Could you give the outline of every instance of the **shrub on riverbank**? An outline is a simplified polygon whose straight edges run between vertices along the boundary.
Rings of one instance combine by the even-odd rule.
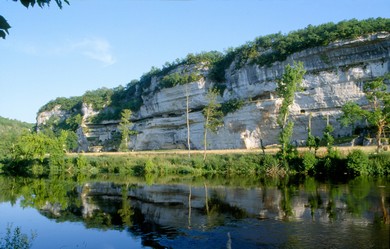
[[[390,153],[386,153],[384,152],[382,153],[381,153],[369,155],[369,157],[368,174],[373,175],[390,175]]]

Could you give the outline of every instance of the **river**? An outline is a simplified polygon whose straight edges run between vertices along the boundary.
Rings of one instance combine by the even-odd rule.
[[[20,228],[22,233],[28,236],[33,248],[92,248],[96,249],[131,248],[353,248],[389,248],[390,226],[390,178],[366,178],[360,177],[344,182],[319,181],[312,178],[268,178],[252,179],[248,177],[157,177],[149,176],[145,179],[111,176],[81,177],[54,176],[46,179],[17,178],[0,176],[0,240],[6,238],[7,227],[11,229]]]

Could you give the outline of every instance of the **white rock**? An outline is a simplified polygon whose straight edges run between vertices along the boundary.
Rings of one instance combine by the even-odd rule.
[[[337,119],[340,115],[342,106],[348,101],[352,101],[362,105],[367,103],[363,89],[364,82],[375,77],[381,76],[390,71],[390,34],[382,33],[351,41],[337,42],[325,47],[318,47],[302,51],[289,56],[286,61],[274,63],[270,66],[247,65],[237,71],[233,64],[226,73],[226,89],[222,97],[218,98],[218,102],[224,102],[234,99],[239,99],[245,102],[244,106],[238,110],[225,116],[223,120],[224,125],[215,133],[208,132],[208,149],[259,148],[261,138],[264,145],[276,144],[280,130],[276,122],[281,101],[275,94],[277,78],[282,75],[285,65],[294,61],[302,61],[307,71],[304,77],[303,86],[306,90],[295,94],[295,102],[290,108],[290,118],[295,122],[293,140],[300,142],[306,140],[309,115],[312,112],[312,133],[316,136],[320,136],[326,124],[326,116],[329,116],[330,123],[335,127],[334,137],[350,135],[352,131],[348,128],[341,127]],[[187,148],[186,107],[186,97],[188,92],[190,115],[190,137],[192,149],[203,149],[204,119],[202,110],[207,103],[205,96],[209,88],[218,83],[202,80],[184,85],[163,89],[158,89],[159,79],[154,77],[151,85],[143,99],[144,103],[139,112],[134,114],[132,129],[138,131],[138,135],[132,136],[129,146],[136,150],[145,150]],[[86,137],[93,138],[97,141],[94,147],[111,139],[119,121],[113,121],[108,124],[92,124],[84,123],[88,130]],[[37,118],[38,124],[44,123],[52,116],[59,116],[63,118],[66,114],[57,107],[50,112],[40,113]],[[83,105],[84,122],[89,117],[96,114],[90,107]],[[202,74],[207,75],[207,68],[202,68]]]

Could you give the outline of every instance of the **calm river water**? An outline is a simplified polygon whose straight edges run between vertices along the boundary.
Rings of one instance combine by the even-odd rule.
[[[390,179],[358,178],[341,183],[314,180],[314,178],[284,179],[214,178],[153,178],[141,179],[109,176],[92,179],[80,177],[54,177],[47,179],[33,179],[4,177],[0,176],[0,238],[5,239],[7,227],[19,228],[27,235],[36,234],[36,238],[32,241],[32,248],[48,248],[52,249],[79,248],[103,249],[124,248],[316,248],[389,248],[390,226]]]

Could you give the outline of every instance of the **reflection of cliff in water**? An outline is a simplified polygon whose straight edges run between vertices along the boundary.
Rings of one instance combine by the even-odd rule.
[[[330,184],[320,183],[308,177],[304,180],[294,181],[259,182],[257,186],[249,187],[212,186],[207,184],[194,186],[181,184],[162,184],[148,185],[143,183],[129,184],[117,184],[109,182],[92,182],[79,185],[73,183],[50,180],[32,180],[26,183],[30,188],[19,188],[25,192],[20,192],[21,203],[26,206],[32,206],[39,209],[44,216],[61,221],[81,221],[89,228],[126,230],[133,236],[142,238],[142,245],[157,248],[179,238],[188,238],[188,234],[201,237],[205,231],[215,239],[230,241],[230,234],[225,229],[238,229],[242,221],[248,220],[253,228],[253,236],[248,233],[239,236],[249,236],[254,241],[259,242],[258,229],[266,223],[283,230],[280,223],[274,221],[308,221],[320,230],[327,227],[320,225],[336,222],[341,230],[348,231],[352,225],[365,226],[376,223],[384,224],[388,219],[390,195],[388,188],[381,183],[361,178],[357,178],[345,184]],[[9,194],[9,198],[14,199],[8,192],[8,188],[17,194],[18,186],[14,186],[4,189],[0,187],[3,195]],[[275,237],[275,244],[280,240]],[[9,186],[8,182],[2,186]],[[242,232],[237,230],[235,234]]]
[[[365,199],[370,191],[370,186],[355,186],[360,183],[356,180],[348,185],[341,185],[341,187],[333,187],[329,185],[317,185],[304,187],[281,185],[274,187],[256,187],[250,188],[218,187],[177,185],[153,185],[139,184],[126,186],[112,183],[88,183],[79,188],[81,203],[80,209],[76,213],[87,220],[101,212],[116,215],[109,218],[112,225],[123,225],[122,218],[126,216],[126,209],[134,210],[131,216],[138,212],[143,215],[145,222],[158,224],[164,227],[173,227],[178,229],[191,227],[208,228],[218,225],[218,216],[234,219],[246,218],[273,219],[314,219],[324,222],[339,220],[347,221],[358,216],[365,220],[372,220],[374,214],[366,214],[367,209],[374,210],[381,210],[381,196],[377,196],[378,200],[369,199]],[[42,208],[48,210],[54,215],[58,215],[59,211],[47,206]],[[389,203],[389,196],[385,196],[386,202]],[[100,217],[102,221],[108,218]]]

